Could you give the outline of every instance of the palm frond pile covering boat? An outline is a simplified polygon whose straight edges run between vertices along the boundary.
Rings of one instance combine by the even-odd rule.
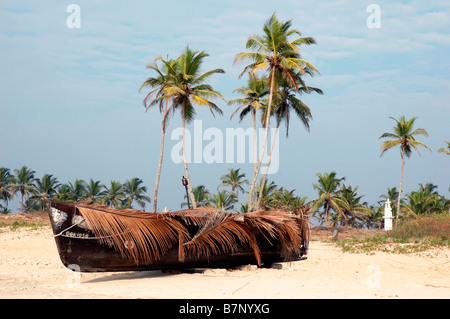
[[[87,201],[72,204],[49,200],[50,208],[49,214],[56,243],[61,260],[65,266],[87,272],[98,271],[119,271],[206,267],[231,267],[244,264],[256,264],[260,265],[283,261],[290,261],[298,259],[307,253],[309,238],[309,222],[306,214],[282,210],[260,211],[238,214],[207,208],[201,208],[159,213],[150,213],[129,209],[117,209]]]

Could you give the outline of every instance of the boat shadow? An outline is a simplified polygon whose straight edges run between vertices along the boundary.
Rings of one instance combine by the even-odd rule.
[[[151,278],[159,278],[172,276],[176,274],[159,270],[152,270],[150,271],[139,271],[123,272],[109,273],[105,273],[105,276],[100,277],[84,281],[86,283],[94,283],[105,282],[125,280],[135,280]]]

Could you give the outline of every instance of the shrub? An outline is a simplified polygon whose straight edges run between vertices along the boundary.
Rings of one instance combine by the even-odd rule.
[[[432,240],[440,242],[448,242],[450,238],[450,214],[435,214],[417,217],[418,218],[403,221],[396,227],[392,230],[387,232],[387,235],[394,240],[398,240],[404,242],[411,241],[413,238],[415,241]]]

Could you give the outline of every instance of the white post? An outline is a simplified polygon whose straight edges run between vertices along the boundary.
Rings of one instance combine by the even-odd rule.
[[[393,219],[391,207],[389,198],[388,198],[385,204],[384,211],[384,229],[387,230],[392,230],[392,219]]]

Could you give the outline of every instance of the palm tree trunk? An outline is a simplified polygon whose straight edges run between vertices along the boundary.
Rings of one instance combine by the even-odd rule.
[[[23,202],[24,192],[21,191],[21,213],[24,213],[23,206]]]
[[[165,120],[166,122],[166,117],[168,112],[167,107],[167,100],[166,102],[164,116],[163,115],[162,132],[161,139],[160,154],[158,166],[157,177],[156,177],[154,193],[153,200],[153,212],[156,213],[157,207],[157,197],[159,185],[163,157],[164,149],[165,135],[166,125]]]
[[[275,74],[272,70],[271,79],[271,84],[269,100],[268,106],[268,110],[266,120],[266,129],[263,142],[262,148],[260,152],[259,158],[257,163],[249,192],[248,209],[249,213],[253,208],[253,193],[256,186],[257,178],[260,168],[265,149],[266,147],[269,129],[270,117],[273,96],[274,86],[274,74]]]
[[[402,189],[403,174],[404,170],[405,160],[405,151],[403,147],[402,149],[402,162],[401,173],[399,189],[399,193],[397,201],[397,211],[395,221],[395,226],[397,226],[398,222],[398,217],[400,213],[400,204]]]
[[[253,140],[253,147],[254,165],[254,175],[256,171],[257,157],[257,139],[256,120],[256,114],[255,110],[252,110],[253,124],[253,129],[254,133]]]
[[[326,205],[326,209],[325,214],[326,214],[325,218],[326,226],[328,226],[329,228],[330,224],[329,208],[329,204],[327,201]]]
[[[274,147],[275,141],[276,143],[276,138],[278,133],[279,127],[281,121],[281,117],[280,117],[277,122],[277,124],[274,136],[272,142],[271,147],[266,165],[266,169],[262,180],[261,187],[259,194],[259,196],[256,208],[259,209],[260,209],[260,205],[262,200],[262,189],[267,177],[268,171],[270,165],[272,154]]]
[[[164,149],[165,129],[163,129],[162,132],[161,138],[160,155],[159,160],[157,173],[153,198],[153,212],[156,213],[157,207],[157,197],[159,184],[161,171],[163,156]]]
[[[197,203],[196,203],[191,184],[188,170],[186,157],[185,146],[185,118],[184,109],[183,107],[182,122],[182,149],[184,166],[187,182],[188,180],[188,186],[189,196],[191,200],[192,204],[193,209],[197,208]]]
[[[232,191],[236,196],[238,203],[239,201],[239,197],[238,192],[239,194],[239,189],[236,187],[232,187]]]

